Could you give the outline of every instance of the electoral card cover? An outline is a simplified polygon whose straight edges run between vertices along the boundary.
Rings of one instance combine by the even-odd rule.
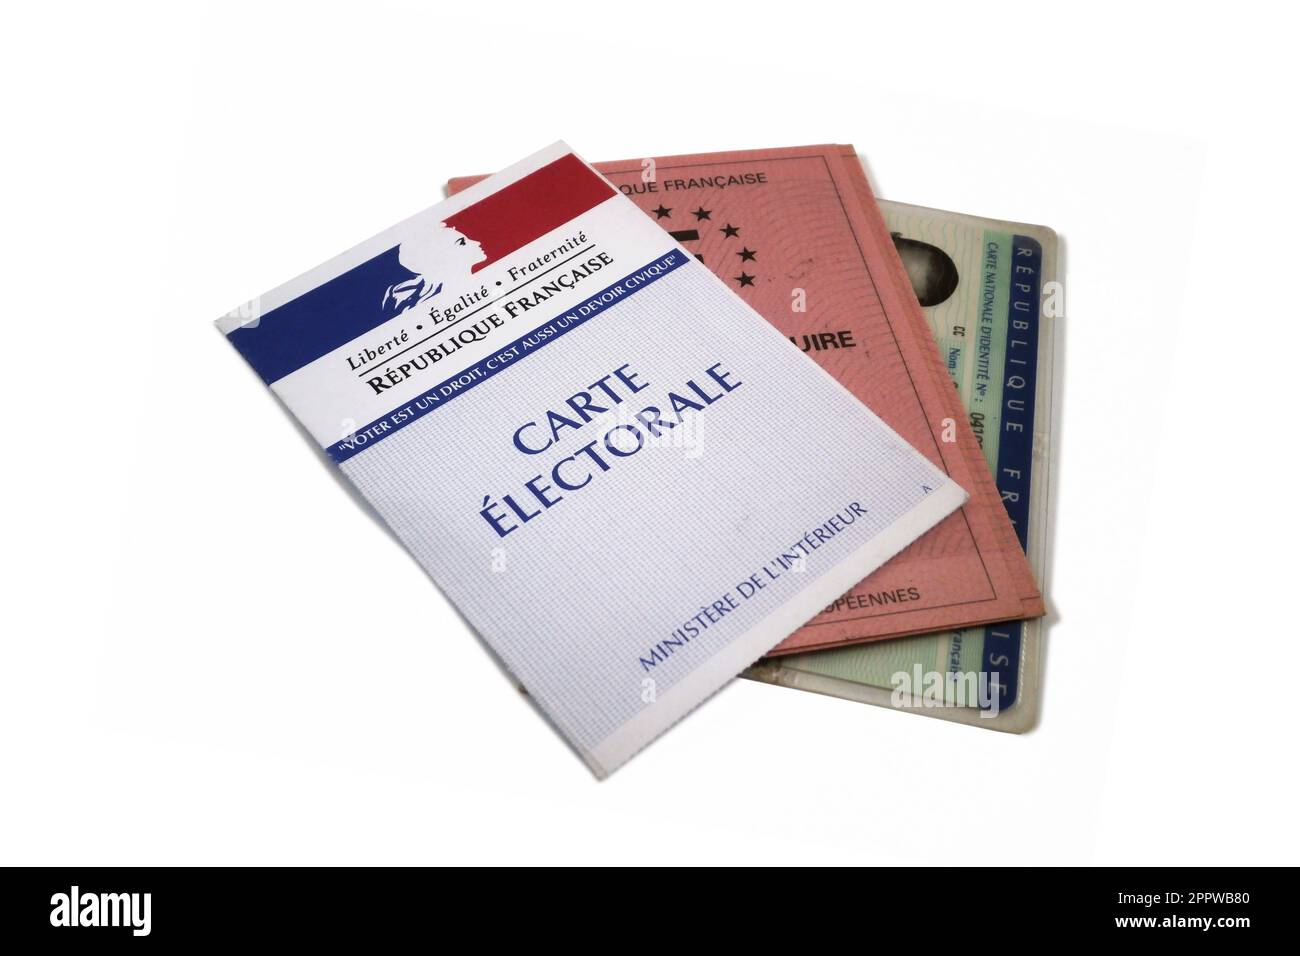
[[[411,218],[242,308],[218,323],[234,345],[408,548],[599,776],[614,768],[858,581],[962,504],[966,493],[781,335],[562,142]]]

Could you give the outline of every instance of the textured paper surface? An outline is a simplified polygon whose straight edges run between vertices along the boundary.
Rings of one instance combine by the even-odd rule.
[[[398,536],[597,774],[612,770],[849,587],[963,503],[966,494],[822,370],[802,359],[774,329],[563,145],[557,144],[257,299],[218,324]]]
[[[978,447],[851,147],[805,147],[668,157],[600,164],[596,167],[770,322],[971,494],[966,506],[829,606],[772,652],[781,654],[1042,614],[1043,603]],[[857,441],[854,432],[824,413],[842,445]],[[452,193],[476,180],[452,180]]]

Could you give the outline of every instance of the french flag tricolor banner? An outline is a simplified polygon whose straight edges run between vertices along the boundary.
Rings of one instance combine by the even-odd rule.
[[[273,383],[419,305],[429,309],[440,304],[451,287],[617,195],[615,189],[574,154],[568,153],[420,230],[399,244],[373,250],[369,257],[267,309],[250,309],[255,318],[229,331],[230,340],[267,384]]]

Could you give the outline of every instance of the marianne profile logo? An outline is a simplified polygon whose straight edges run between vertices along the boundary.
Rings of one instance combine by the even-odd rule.
[[[54,893],[50,899],[51,910],[49,920],[52,927],[129,928],[134,936],[149,936],[151,929],[151,893],[83,892],[74,884],[68,893]]]
[[[473,271],[472,267],[485,261],[487,257],[480,244],[446,223],[442,223],[440,227],[414,240],[403,241],[398,252],[398,263],[413,276],[390,284],[384,292],[381,304],[382,313],[390,318],[439,293],[443,286],[443,276],[458,280],[468,278]]]

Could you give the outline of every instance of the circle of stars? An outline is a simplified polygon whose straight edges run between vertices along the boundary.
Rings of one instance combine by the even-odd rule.
[[[741,259],[742,269],[739,275],[730,277],[738,284],[738,288],[754,287],[757,276],[750,274],[743,268],[743,264],[756,262],[757,251],[743,244],[741,250],[733,253]],[[702,204],[686,214],[694,217],[696,223],[712,222],[712,210],[704,208]],[[726,240],[740,238],[741,228],[731,222],[727,222],[718,229]],[[683,242],[694,241],[700,238],[698,230],[690,229],[676,231],[669,229],[671,235]],[[661,202],[657,207],[651,210],[657,221],[672,218],[673,208],[664,206]],[[697,254],[696,258],[703,262],[703,257]]]

